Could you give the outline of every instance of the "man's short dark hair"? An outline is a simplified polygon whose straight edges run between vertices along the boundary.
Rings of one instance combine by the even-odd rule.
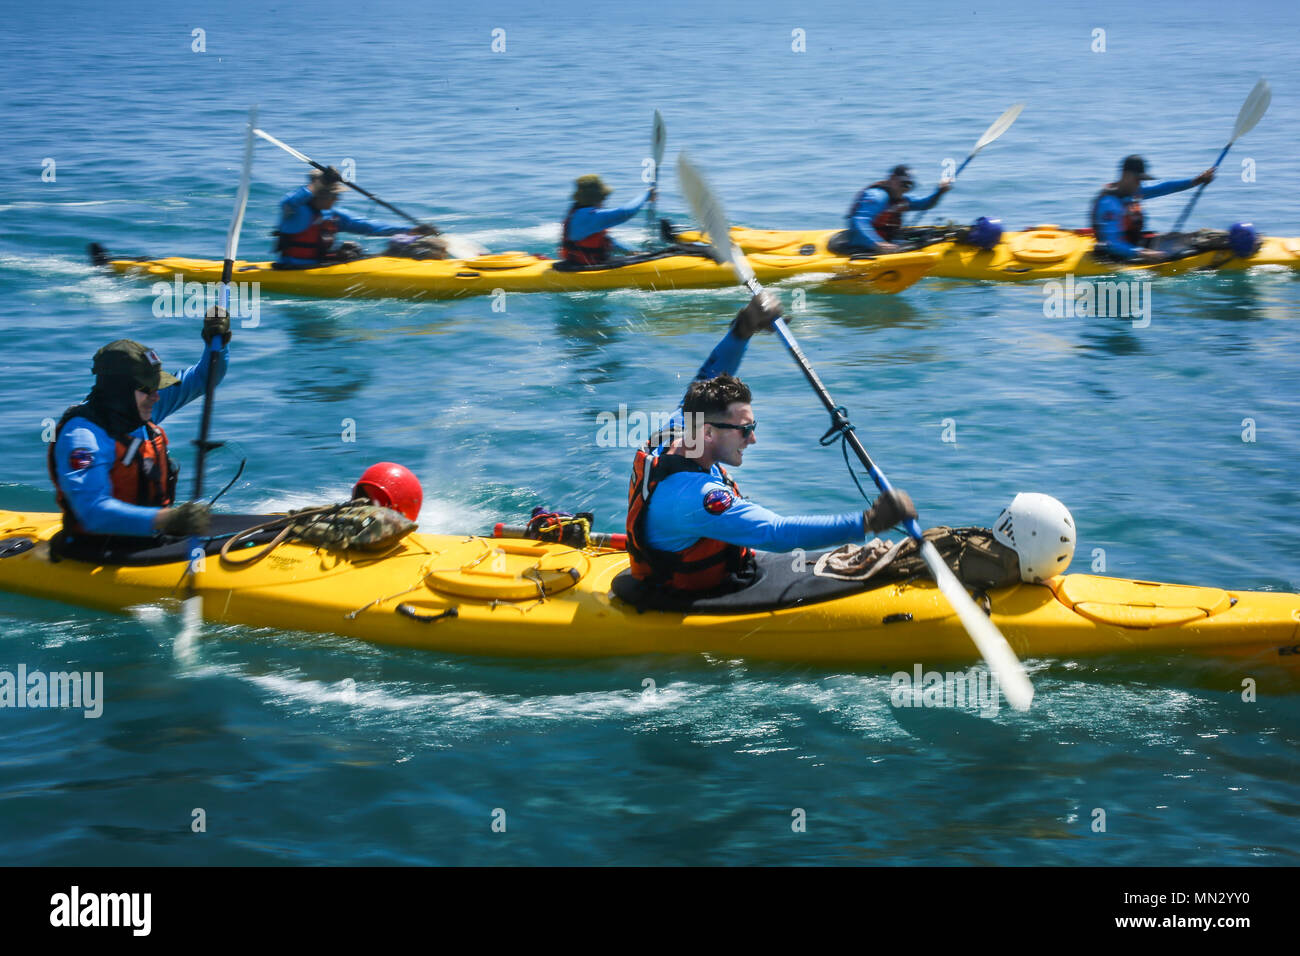
[[[693,416],[701,416],[703,421],[717,416],[725,416],[730,405],[734,403],[750,403],[752,399],[751,390],[740,379],[728,374],[721,374],[711,379],[694,381],[688,388],[683,403],[683,411],[688,421],[693,420]]]

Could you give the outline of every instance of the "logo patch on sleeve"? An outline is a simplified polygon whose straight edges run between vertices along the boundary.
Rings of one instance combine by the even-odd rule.
[[[69,455],[69,463],[72,470],[83,470],[89,467],[93,462],[93,454],[90,449],[82,448],[75,448]]]
[[[704,508],[709,514],[718,515],[730,508],[734,501],[734,497],[729,491],[721,489],[714,489],[705,495],[703,501]]]

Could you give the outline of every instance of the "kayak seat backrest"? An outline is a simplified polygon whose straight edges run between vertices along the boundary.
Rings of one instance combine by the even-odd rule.
[[[891,582],[871,580],[866,583],[819,576],[813,570],[821,553],[810,554],[797,564],[792,554],[760,553],[755,560],[756,571],[752,580],[735,580],[720,590],[701,595],[666,592],[634,578],[629,571],[622,572],[612,581],[611,590],[618,599],[641,610],[714,615],[755,613],[822,602],[853,594]]]

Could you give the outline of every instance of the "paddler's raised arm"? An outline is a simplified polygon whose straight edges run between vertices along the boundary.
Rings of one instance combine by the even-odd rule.
[[[751,338],[755,332],[770,330],[777,318],[781,316],[781,302],[776,294],[767,289],[753,298],[738,314],[726,333],[713,350],[694,376],[694,381],[709,380],[721,374],[735,375],[738,370]],[[668,422],[668,431],[679,430],[683,424],[682,409],[680,403]]]

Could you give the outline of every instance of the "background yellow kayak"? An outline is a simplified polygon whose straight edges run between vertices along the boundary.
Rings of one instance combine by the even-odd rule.
[[[1198,270],[1239,271],[1258,266],[1272,265],[1300,269],[1300,238],[1264,237],[1257,254],[1243,260],[1227,250],[1207,251],[1166,263],[1147,266],[1121,264],[1096,260],[1090,254],[1095,244],[1093,237],[1048,224],[1023,231],[1005,233],[1000,243],[991,251],[947,240],[927,247],[939,256],[929,276],[1002,281],[1018,281],[1062,277],[1068,274],[1079,276],[1105,275],[1139,270],[1168,276]],[[826,243],[838,230],[762,230],[733,227],[732,238],[746,254],[829,256]],[[707,241],[705,234],[690,231],[677,234],[682,241]]]
[[[732,268],[697,255],[673,255],[606,269],[568,272],[554,269],[555,261],[522,252],[506,252],[465,260],[419,260],[391,257],[369,257],[352,262],[300,270],[275,270],[270,262],[236,262],[233,281],[259,284],[261,291],[331,298],[343,297],[436,299],[510,292],[557,292],[630,288],[656,290],[725,287],[737,284]],[[865,294],[898,292],[917,282],[939,259],[939,254],[929,249],[853,262],[830,254],[758,254],[748,257],[764,283],[799,276],[808,276],[839,291]],[[222,262],[215,260],[169,257],[151,260],[113,259],[107,265],[118,273],[149,280],[215,282],[220,278]]]
[[[930,581],[892,583],[803,606],[744,613],[687,614],[638,610],[610,595],[611,583],[629,565],[626,552],[573,548],[534,541],[413,533],[383,556],[336,552],[288,542],[257,563],[234,567],[212,554],[196,579],[205,617],[216,622],[340,634],[368,641],[454,653],[535,657],[593,657],[658,653],[706,653],[757,660],[851,662],[864,665],[973,659],[976,652],[948,603]],[[1039,585],[1022,584],[988,593],[992,618],[1021,657],[1064,657],[1117,653],[1249,657],[1288,667],[1300,662],[1300,594],[1241,592],[1074,574]],[[62,523],[58,514],[0,511],[0,590],[114,610],[176,598],[184,571],[184,562],[132,567],[49,560],[48,541]]]

